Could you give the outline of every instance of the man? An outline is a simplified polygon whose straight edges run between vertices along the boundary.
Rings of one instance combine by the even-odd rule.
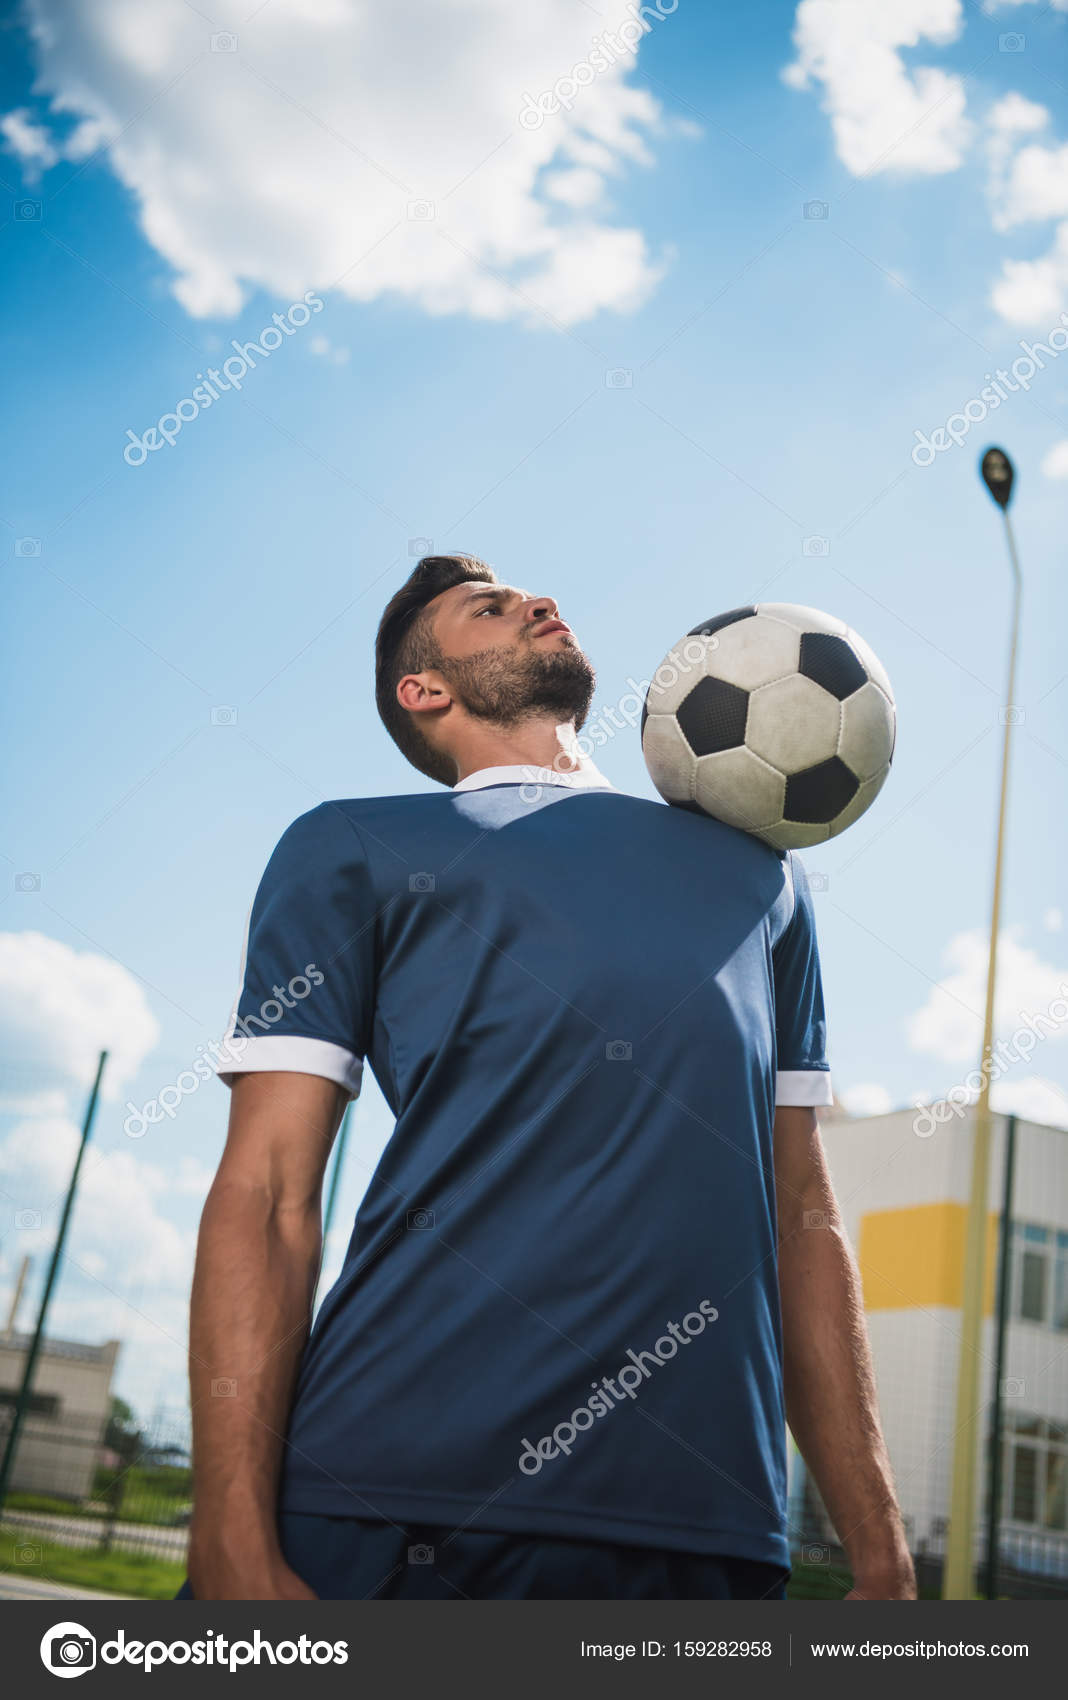
[[[190,1324],[196,1491],[186,1596],[205,1599],[388,1598],[783,1598],[788,1569],[785,1424],[788,1420],[852,1563],[855,1597],[916,1597],[878,1417],[859,1284],[822,1155],[814,1107],[831,1102],[813,914],[799,863],[712,819],[617,792],[576,749],[595,674],[553,599],[506,587],[477,559],[426,557],[387,607],[377,635],[377,701],[385,726],[410,762],[447,792],[327,803],[296,821],[277,846],[255,900],[225,1079],[233,1086],[229,1137],[201,1224]],[[308,1332],[321,1249],[321,1180],[344,1106],[357,1092],[366,1057],[397,1120],[359,1210],[341,1274]]]

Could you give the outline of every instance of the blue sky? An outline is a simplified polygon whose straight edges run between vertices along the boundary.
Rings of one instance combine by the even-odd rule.
[[[380,608],[426,547],[480,552],[511,582],[554,594],[598,667],[597,706],[614,704],[697,619],[753,599],[805,602],[843,617],[869,641],[891,673],[900,716],[894,769],[870,814],[805,860],[826,886],[817,897],[835,1083],[857,1111],[903,1104],[961,1081],[978,1049],[1010,588],[998,516],[976,477],[981,449],[1002,442],[1019,467],[1015,518],[1026,582],[1006,890],[1002,1031],[1048,1005],[1068,971],[1062,924],[1068,599],[1062,562],[1068,449],[1068,353],[925,468],[910,453],[1068,309],[1065,9],[1023,4],[961,8],[952,0],[818,10],[767,0],[731,11],[684,1],[534,133],[518,123],[523,95],[552,94],[624,8],[545,4],[536,29],[500,0],[464,0],[444,15],[414,0],[380,14],[360,3],[196,13],[180,0],[106,4],[48,36],[53,0],[6,12],[0,188],[7,310],[1,323],[5,709],[21,733],[8,761],[0,896],[3,1285],[28,1251],[36,1260],[21,1325],[32,1316],[93,1053],[106,1042],[116,1055],[51,1330],[127,1341],[117,1385],[144,1410],[182,1399],[185,1307],[198,1212],[225,1134],[225,1090],[210,1082],[141,1140],[123,1134],[124,1104],[154,1097],[223,1029],[235,988],[243,921],[265,859],[287,823],[323,798],[432,789],[404,764],[374,715],[370,655]],[[309,289],[323,310],[138,467],[122,449]],[[1068,1048],[1057,1034],[1009,1082],[1021,1112],[1068,1125]],[[357,1107],[330,1271],[390,1119],[373,1084]],[[636,731],[622,730],[598,757],[614,784],[652,798]]]

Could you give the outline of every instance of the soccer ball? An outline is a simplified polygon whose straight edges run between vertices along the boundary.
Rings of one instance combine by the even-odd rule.
[[[840,833],[866,812],[888,775],[895,739],[896,709],[888,676],[873,652],[843,621],[806,606],[767,603],[739,608],[704,621],[672,647],[647,690],[641,725],[642,748],[653,783],[666,801],[705,813],[754,834],[780,850],[814,845]]]

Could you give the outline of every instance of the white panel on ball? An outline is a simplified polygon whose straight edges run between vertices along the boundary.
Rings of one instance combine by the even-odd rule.
[[[710,672],[715,673],[713,639],[702,636],[687,635],[679,640],[668,653],[656,671],[648,689],[646,703],[649,713],[674,714],[696,683]]]
[[[756,605],[757,613],[784,622],[801,633],[808,631],[829,633],[843,637],[849,630],[845,622],[816,609],[801,605],[766,603]]]
[[[694,799],[703,810],[730,825],[752,832],[782,822],[786,779],[747,748],[740,747],[703,756],[697,760]]]
[[[756,835],[779,850],[798,849],[806,848],[826,841],[831,835],[831,828],[827,825],[784,822],[781,826],[761,831]]]
[[[839,739],[838,754],[860,781],[869,780],[886,765],[893,746],[894,726],[894,713],[886,696],[876,684],[868,682],[841,704],[842,725]]]
[[[695,758],[673,714],[654,713],[649,715],[642,737],[643,751],[660,794],[670,803],[687,803],[692,801],[695,772]]]
[[[787,775],[813,766],[835,755],[838,745],[840,718],[840,703],[821,687],[802,675],[795,674],[753,692],[749,700],[746,733],[746,744],[772,766]]]
[[[749,691],[798,670],[800,651],[800,636],[797,630],[778,621],[768,621],[757,614],[723,627],[708,639],[711,649],[708,664],[709,674]]]
[[[863,815],[881,789],[890,771],[890,766],[888,762],[874,777],[861,785],[852,799],[832,822],[828,834],[834,837],[851,825]]]
[[[870,677],[881,689],[893,705],[895,699],[890,682],[886,671],[870,646],[853,630],[849,629],[848,636]]]

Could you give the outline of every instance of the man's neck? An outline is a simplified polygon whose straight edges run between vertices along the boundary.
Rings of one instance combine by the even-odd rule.
[[[561,725],[544,721],[531,721],[507,730],[486,725],[485,729],[472,727],[465,736],[462,748],[456,751],[457,783],[474,773],[490,767],[518,766],[553,770],[560,773],[575,772],[583,763],[577,747],[573,723]]]

